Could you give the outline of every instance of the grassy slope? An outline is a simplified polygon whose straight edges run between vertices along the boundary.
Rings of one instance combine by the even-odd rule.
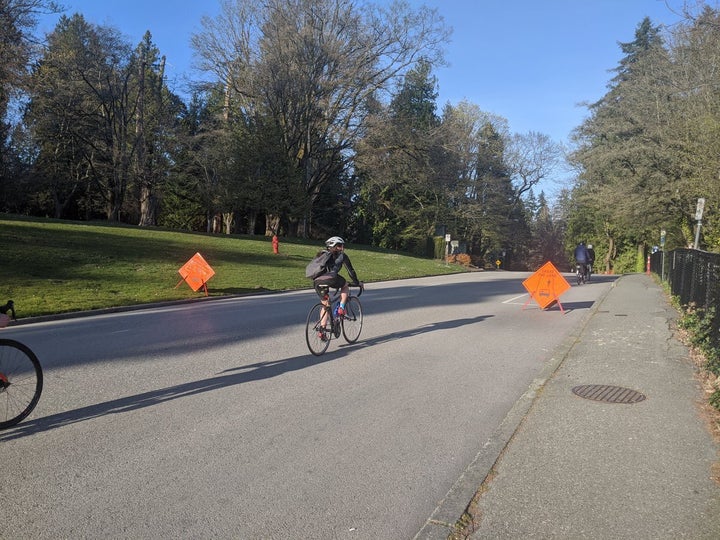
[[[264,237],[212,235],[112,225],[104,223],[85,223],[27,218],[0,214],[0,304],[11,298],[15,301],[19,317],[24,317],[199,297],[205,292],[193,292],[184,282],[176,287],[180,279],[178,269],[198,251],[216,273],[207,283],[210,296],[218,296],[264,290],[284,290],[308,288],[310,283],[304,276],[304,267],[321,246],[317,243],[281,238],[279,254],[273,254],[270,239]],[[461,267],[364,246],[348,245],[348,253],[360,278],[367,282],[462,271]]]

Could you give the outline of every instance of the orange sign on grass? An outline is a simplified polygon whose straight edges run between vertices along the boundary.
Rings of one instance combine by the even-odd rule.
[[[192,290],[197,292],[200,288],[204,288],[206,295],[208,294],[206,284],[209,279],[215,275],[214,271],[198,252],[193,257],[186,262],[178,271],[184,281],[189,285]]]
[[[563,312],[564,311],[559,301],[559,297],[571,287],[567,281],[554,266],[551,262],[547,262],[538,270],[524,281],[523,285],[542,310],[557,302]]]

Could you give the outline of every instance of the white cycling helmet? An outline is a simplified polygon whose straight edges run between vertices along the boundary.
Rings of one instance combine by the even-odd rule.
[[[329,248],[335,247],[337,245],[344,245],[344,241],[341,237],[337,236],[334,236],[325,241],[325,245]]]

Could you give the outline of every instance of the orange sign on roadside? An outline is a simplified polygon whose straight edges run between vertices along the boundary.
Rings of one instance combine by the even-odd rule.
[[[178,271],[182,278],[176,287],[184,280],[190,287],[193,291],[197,292],[200,288],[204,288],[205,294],[208,297],[208,292],[206,283],[216,273],[198,252],[193,257],[186,262]]]
[[[554,266],[551,262],[547,262],[538,270],[524,281],[523,285],[530,295],[543,310],[557,302],[560,309],[564,313],[562,306],[559,301],[559,297],[571,287],[567,281]]]

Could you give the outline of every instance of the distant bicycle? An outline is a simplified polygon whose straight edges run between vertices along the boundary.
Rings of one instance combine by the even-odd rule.
[[[22,343],[11,339],[0,339],[0,429],[8,428],[17,424],[27,417],[33,410],[39,401],[43,386],[43,372],[38,358],[31,349]],[[6,315],[10,311],[11,316],[0,318],[0,327],[6,326],[10,319],[16,320],[14,304],[12,300],[0,307],[0,313]]]
[[[581,264],[576,262],[576,280],[578,285],[583,284],[589,281],[590,277],[590,266]]]
[[[313,306],[308,314],[306,324],[306,343],[311,353],[316,356],[322,355],[328,348],[332,338],[339,338],[341,333],[348,344],[356,343],[360,335],[363,322],[363,312],[359,297],[365,288],[360,283],[358,295],[349,294],[345,306],[345,312],[342,316],[336,313],[340,302],[340,289],[335,289],[334,293],[330,293],[330,287],[326,285],[320,285],[318,289],[328,305],[319,302]],[[321,324],[325,317],[325,325]]]

